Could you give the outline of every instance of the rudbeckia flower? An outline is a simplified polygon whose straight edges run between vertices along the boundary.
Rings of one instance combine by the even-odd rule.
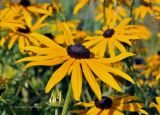
[[[122,20],[120,24],[119,25],[115,27],[114,24],[115,24],[114,22],[109,24],[108,28],[106,25],[102,30],[97,30],[96,33],[100,35],[99,36],[95,36],[86,38],[87,41],[82,45],[86,46],[87,48],[91,48],[91,51],[100,56],[103,57],[106,51],[106,49],[107,47],[110,55],[110,57],[114,57],[116,55],[115,52],[115,48],[118,48],[120,52],[126,52],[126,49],[123,43],[127,44],[131,46],[132,44],[132,42],[131,41],[139,39],[146,39],[150,37],[150,32],[144,26],[134,25],[127,25],[131,20],[131,18],[127,18],[123,20]]]
[[[21,52],[23,52],[23,48],[30,45],[39,45],[39,41],[37,40],[41,39],[39,37],[34,35],[35,31],[42,27],[43,27],[48,23],[42,23],[48,16],[46,15],[42,16],[33,26],[32,23],[32,18],[29,13],[26,12],[26,14],[24,18],[26,19],[24,19],[25,21],[25,28],[20,28],[22,27],[16,28],[16,30],[15,31],[11,31],[5,36],[1,39],[0,43],[1,47],[7,40],[8,42],[8,47],[9,49],[12,48],[13,45],[17,40],[19,44],[19,48]]]
[[[96,80],[95,75],[106,84],[121,92],[121,88],[118,84],[114,78],[111,73],[118,75],[132,83],[134,83],[133,79],[127,74],[121,71],[103,63],[104,62],[108,62],[108,64],[116,62],[121,60],[127,57],[134,55],[133,53],[129,53],[129,52],[122,54],[114,58],[95,58],[91,51],[81,44],[74,44],[70,30],[67,25],[67,24],[63,23],[63,30],[66,37],[65,36],[65,40],[67,47],[68,48],[63,48],[63,47],[56,44],[56,43],[49,39],[45,37],[42,38],[41,41],[47,47],[43,48],[34,46],[26,47],[25,50],[32,52],[33,52],[38,55],[34,56],[28,57],[18,60],[17,62],[29,61],[29,63],[24,67],[26,68],[39,65],[48,66],[54,66],[60,64],[62,64],[53,74],[48,82],[46,86],[45,91],[47,93],[59,82],[68,74],[69,76],[71,72],[71,81],[74,99],[79,101],[81,93],[82,89],[82,76],[83,74],[89,85],[95,94],[98,98],[99,99],[101,99],[101,93],[99,85]]]
[[[106,20],[107,22],[106,23],[107,25],[111,23],[111,22],[115,24],[118,22],[122,21],[122,18],[127,16],[127,12],[124,8],[119,5],[115,7],[111,4],[105,9],[106,11]],[[103,17],[104,13],[103,15],[103,9],[102,4],[98,9],[98,14],[95,19],[96,21],[100,20],[103,24],[104,23],[104,19],[103,21],[104,15]]]
[[[154,77],[156,77],[156,80],[159,80],[160,78],[160,51],[158,51],[158,53],[149,57],[146,59],[147,65],[148,65],[147,70],[144,71],[145,75],[148,71],[149,73],[150,74]]]
[[[25,10],[26,11],[29,13],[30,12],[36,14],[37,14],[51,15],[52,11],[52,8],[49,3],[37,4],[32,5],[30,1],[31,0],[20,0],[19,3],[7,3],[11,5],[10,6],[16,9],[18,10],[16,11],[22,11],[22,14]]]
[[[157,104],[153,102],[148,106],[151,108],[155,107],[158,111],[160,114],[160,97],[156,97],[156,100]]]
[[[20,16],[18,12],[13,8],[5,8],[1,10],[0,11],[0,27],[4,28],[8,28],[14,30],[16,29],[14,28],[21,27],[23,28],[24,26],[23,25],[23,21],[19,19],[16,18]]]
[[[154,0],[142,0],[141,3],[142,4],[138,7],[134,9],[135,20],[138,20],[140,17],[140,19],[144,19],[147,14],[152,15],[154,15],[156,10],[160,8],[160,6],[158,5],[160,5],[158,1]]]
[[[133,96],[127,96],[117,97],[115,98],[111,97],[103,96],[101,100],[95,99],[96,100],[88,103],[84,102],[80,102],[75,105],[77,105],[91,108],[85,113],[88,115],[124,115],[123,111],[136,112],[144,114],[148,114],[145,110],[141,109],[145,106],[141,103],[135,101],[137,101],[137,97]]]

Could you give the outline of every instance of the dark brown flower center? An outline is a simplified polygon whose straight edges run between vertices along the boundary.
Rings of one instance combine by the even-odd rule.
[[[84,48],[86,47],[80,44],[74,44],[76,45],[72,45],[68,46],[67,51],[68,55],[69,55],[74,58],[80,59],[85,58],[89,58],[90,56],[90,51],[86,48]]]
[[[112,101],[109,97],[105,96],[103,97],[102,98],[100,101],[97,99],[95,101],[95,106],[98,108],[103,109],[107,109],[111,108],[112,104]]]
[[[143,58],[135,58],[135,64],[137,65],[144,64],[145,63]]]
[[[143,5],[149,7],[147,6],[151,6],[151,2],[146,2],[143,0],[142,3]]]
[[[25,7],[26,7],[31,5],[29,0],[21,0],[20,3],[22,5]]]
[[[24,29],[22,28],[18,28],[18,31],[24,33],[29,33],[30,31],[30,30],[26,25],[26,28]]]
[[[160,49],[157,53],[160,57]]]
[[[112,29],[108,29],[104,31],[103,36],[106,38],[112,37],[112,35],[113,35],[115,31]]]
[[[43,35],[45,35],[45,36],[51,39],[55,38],[54,37],[51,33],[47,33]]]

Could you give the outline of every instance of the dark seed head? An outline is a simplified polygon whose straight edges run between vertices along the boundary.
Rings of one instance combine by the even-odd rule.
[[[43,35],[45,35],[45,36],[51,39],[55,38],[54,37],[51,33],[47,33]]]
[[[29,33],[30,31],[30,30],[26,25],[26,28],[24,29],[22,28],[18,28],[18,31],[24,33]]]
[[[137,65],[144,64],[145,63],[143,58],[135,58],[135,64]]]
[[[26,7],[31,5],[29,0],[21,0],[20,3],[22,5],[25,7]]]
[[[103,34],[104,37],[107,38],[112,37],[112,35],[113,35],[115,31],[112,29],[107,29],[109,30],[105,30]]]
[[[80,59],[85,58],[89,58],[90,56],[90,51],[86,48],[84,48],[86,47],[80,44],[76,44],[74,45],[68,46],[67,51],[68,55],[69,55],[74,58]]]
[[[147,2],[146,2],[143,0],[142,3],[144,6],[151,6],[151,3]]]
[[[105,96],[103,97],[102,98],[100,101],[97,99],[95,100],[95,104],[97,108],[103,109],[107,109],[111,108],[112,104],[112,100],[108,97]]]
[[[157,53],[160,57],[160,49]]]

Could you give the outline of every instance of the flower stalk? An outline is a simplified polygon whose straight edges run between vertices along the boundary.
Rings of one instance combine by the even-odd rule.
[[[66,115],[67,114],[67,110],[69,103],[70,105],[72,92],[71,82],[70,81],[69,88],[68,89],[66,98],[64,104],[63,108],[62,113],[61,115]]]

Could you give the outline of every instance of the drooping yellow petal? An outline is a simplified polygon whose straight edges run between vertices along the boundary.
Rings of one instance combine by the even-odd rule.
[[[71,58],[64,63],[63,64],[59,69],[54,72],[47,84],[45,89],[45,93],[47,93],[59,82],[64,78],[68,71],[71,65],[75,60],[76,59]]]
[[[22,35],[21,37],[20,35],[19,39],[18,43],[19,41],[19,46],[20,52],[23,52],[24,50],[25,43],[24,39],[25,39]]]
[[[126,52],[126,50],[124,46],[119,42],[116,40],[114,40],[114,43],[117,48],[122,52]]]
[[[116,74],[129,81],[134,84],[135,83],[133,79],[127,74],[117,69],[107,66],[101,65],[104,67],[101,67],[105,70],[103,71],[110,72]]]
[[[96,107],[97,106],[93,107],[87,112],[87,115],[98,115],[101,111],[101,109]]]
[[[115,57],[115,47],[112,41],[113,40],[109,40],[108,44],[108,48],[110,56],[111,57]]]
[[[10,41],[9,40],[8,48],[11,49],[13,45],[16,41],[18,38],[18,36],[17,35],[13,35]]]
[[[121,89],[116,80],[108,73],[106,73],[108,72],[104,70],[102,66],[102,64],[97,64],[97,62],[89,60],[86,60],[86,62],[94,73],[105,83],[112,87],[118,91],[121,91]]]
[[[101,114],[102,115],[125,115],[123,113],[115,109],[111,108],[112,109],[104,109]]]
[[[84,75],[88,83],[95,94],[98,98],[99,99],[101,99],[101,95],[102,97],[99,85],[96,80],[94,76],[90,70],[90,69],[84,60],[81,60],[81,63]]]
[[[71,81],[73,93],[73,95],[76,101],[78,101],[80,98],[81,93],[82,89],[82,74],[80,64],[78,59],[75,63],[74,61],[74,63],[72,71]]]
[[[138,99],[136,96],[125,96],[127,97],[123,97],[119,99],[120,98],[114,99],[113,105],[118,105],[129,102],[134,101]]]

